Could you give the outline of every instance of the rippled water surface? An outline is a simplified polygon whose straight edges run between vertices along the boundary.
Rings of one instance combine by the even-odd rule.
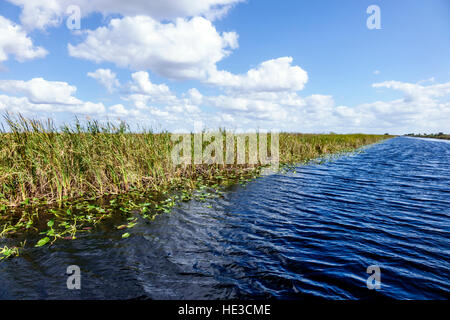
[[[273,175],[258,179],[244,186],[236,186],[222,198],[203,203],[192,201],[181,205],[170,213],[161,215],[151,222],[141,221],[131,232],[131,237],[122,241],[120,232],[106,225],[73,241],[60,241],[49,247],[27,249],[20,257],[0,262],[0,298],[97,299],[128,298],[177,299],[277,298],[288,299],[319,297],[334,299],[352,299],[382,297],[417,299],[448,299],[450,295],[450,142],[398,137],[369,147],[362,153],[341,157],[335,161],[298,167],[295,173]],[[66,286],[66,267],[77,264],[81,269],[81,290],[68,290]],[[366,284],[368,265],[378,265],[381,269],[381,290],[368,290]]]

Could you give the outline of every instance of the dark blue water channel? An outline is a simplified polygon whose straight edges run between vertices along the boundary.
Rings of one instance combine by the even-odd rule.
[[[331,162],[301,166],[293,172],[262,177],[244,186],[237,186],[220,198],[204,203],[193,201],[182,204],[170,213],[160,215],[152,222],[140,220],[128,239],[120,239],[122,232],[103,226],[72,241],[60,241],[49,247],[29,248],[20,256],[0,263],[0,299],[79,299],[111,299],[118,298],[185,299],[272,298],[291,299],[317,297],[332,299],[364,299],[380,297],[403,299],[448,299],[450,295],[450,142],[398,137],[367,147],[364,152],[341,157]],[[68,290],[66,286],[66,267],[77,264],[81,269],[81,290]],[[381,273],[381,289],[369,290],[365,282],[369,276],[366,272],[369,265],[379,265]]]

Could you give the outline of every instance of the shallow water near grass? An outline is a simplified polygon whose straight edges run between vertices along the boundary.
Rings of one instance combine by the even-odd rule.
[[[253,181],[244,186],[235,186],[220,198],[182,203],[170,213],[158,215],[153,221],[144,220],[137,215],[138,223],[130,232],[130,238],[122,239],[123,231],[117,230],[115,222],[98,225],[93,232],[79,235],[77,240],[58,241],[51,246],[27,249],[18,257],[0,262],[0,299],[127,299],[131,298],[168,299],[189,299],[270,298],[291,299],[317,297],[333,299],[360,299],[384,297],[402,299],[444,299],[450,296],[450,145],[442,141],[398,137],[366,148],[365,152],[341,157],[330,162],[300,166],[294,172],[270,175]],[[69,265],[78,265],[81,270],[81,290],[68,290],[66,270]],[[368,290],[366,268],[377,264],[381,270],[381,290]]]

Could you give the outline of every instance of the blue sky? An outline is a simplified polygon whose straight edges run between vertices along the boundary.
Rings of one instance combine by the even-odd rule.
[[[70,122],[75,116],[114,120],[119,119],[157,129],[192,130],[195,123],[214,128],[219,126],[247,130],[262,128],[304,132],[358,132],[393,133],[450,131],[450,4],[447,0],[349,1],[280,1],[258,0],[156,1],[128,0],[126,6],[123,1],[51,0],[1,0],[0,5],[0,89],[0,112],[19,112],[27,116],[41,118],[52,117],[58,122]],[[66,8],[75,4],[81,13],[81,30],[71,30],[65,25],[68,18]],[[380,7],[381,29],[368,29],[366,22],[370,15],[365,11],[371,4]]]

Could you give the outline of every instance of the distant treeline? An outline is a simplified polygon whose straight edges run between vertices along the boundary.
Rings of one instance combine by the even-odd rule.
[[[428,134],[423,134],[417,133],[419,134],[412,133],[406,134],[406,136],[419,137],[424,138],[428,138],[443,139],[450,140],[450,134],[446,134],[442,132],[438,132],[440,133]]]

